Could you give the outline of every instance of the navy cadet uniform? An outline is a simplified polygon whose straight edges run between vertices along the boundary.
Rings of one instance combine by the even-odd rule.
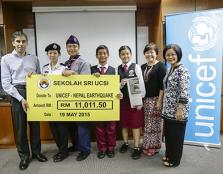
[[[65,71],[66,66],[62,63],[57,63],[55,67],[52,69],[50,64],[47,64],[43,66],[42,70],[43,74],[60,74],[61,75],[63,71],[64,69]]]
[[[87,157],[90,153],[91,149],[90,139],[89,124],[88,122],[75,122],[77,123],[72,123],[73,128],[74,128],[76,124],[76,131],[74,137],[73,136],[75,142],[72,143],[75,144],[77,143],[77,148],[80,152],[78,156],[83,156]],[[65,63],[65,67],[66,65],[67,69],[77,72],[79,74],[91,74],[90,64],[85,61],[81,56],[80,54],[75,55],[77,56],[71,57]],[[66,42],[66,44],[78,44],[79,46],[79,42],[78,40],[75,36],[71,35]],[[82,158],[82,160],[84,159],[86,158]]]
[[[99,152],[103,153],[107,152],[108,155],[110,153],[112,156],[114,153],[114,149],[116,145],[116,122],[114,121],[108,121],[104,122],[96,122],[96,134],[97,144]],[[92,74],[97,73],[108,75],[114,75],[116,74],[115,69],[107,64],[103,66],[100,65],[100,64],[91,67],[91,72]],[[105,116],[106,118],[106,115]]]
[[[59,151],[53,158],[54,162],[58,162],[61,161],[67,157],[69,153],[68,152],[68,135],[69,137],[68,131],[67,124],[68,123],[64,122],[51,121],[50,123],[49,121],[50,128],[54,137],[56,144],[59,149]],[[58,63],[52,69],[51,64],[47,64],[43,66],[42,71],[43,74],[56,74],[61,75],[62,73],[65,69],[66,68],[64,64],[56,62]],[[50,50],[57,50],[60,54],[60,47],[58,44],[54,43],[48,45],[45,50],[47,52]]]

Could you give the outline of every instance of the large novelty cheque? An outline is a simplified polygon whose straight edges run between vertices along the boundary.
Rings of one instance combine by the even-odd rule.
[[[68,77],[64,77],[60,75],[49,75],[45,76],[41,75],[32,75],[31,77],[27,77],[27,99],[29,107],[27,113],[27,120],[30,121],[109,121],[113,120],[115,121],[119,120],[120,107],[119,100],[116,95],[120,93],[119,86],[120,88],[119,75],[105,75],[98,77],[91,75],[76,75]]]

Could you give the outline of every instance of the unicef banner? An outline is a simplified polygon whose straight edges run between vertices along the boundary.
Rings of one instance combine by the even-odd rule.
[[[188,68],[191,76],[191,89],[190,110],[190,114],[185,137],[185,141],[191,143],[218,146],[220,145],[220,128],[221,94],[222,72],[223,28],[223,8],[218,10],[214,10],[190,13],[166,16],[166,44],[175,43],[181,46],[183,53],[182,63]]]

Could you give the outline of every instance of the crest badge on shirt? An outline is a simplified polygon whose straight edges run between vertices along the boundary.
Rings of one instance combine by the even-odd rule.
[[[134,77],[134,70],[130,70],[129,73],[129,77]]]
[[[50,80],[46,77],[41,78],[38,82],[38,87],[43,90],[45,90],[49,88],[51,83],[50,84]]]

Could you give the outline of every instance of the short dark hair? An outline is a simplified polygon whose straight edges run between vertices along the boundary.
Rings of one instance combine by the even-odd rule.
[[[49,51],[56,50],[60,55],[61,53],[60,51],[61,49],[60,45],[56,44],[58,43],[52,43],[50,44],[47,46],[46,46],[45,50],[47,53],[47,55]]]
[[[145,56],[145,53],[149,50],[154,50],[158,56],[158,52],[159,50],[156,44],[152,42],[148,44],[145,46],[145,47],[143,51],[143,52]]]
[[[119,56],[122,50],[127,50],[125,49],[129,50],[132,55],[132,52],[129,46],[125,45],[123,47],[122,45],[119,49]]]
[[[28,37],[27,36],[24,32],[20,31],[15,31],[17,32],[12,33],[11,39],[12,43],[16,38],[16,37],[23,36],[25,37],[26,41],[28,41]]]
[[[97,55],[99,50],[101,49],[105,49],[108,55],[109,55],[109,51],[107,46],[103,45],[99,45],[96,49],[96,55]]]
[[[169,49],[173,49],[176,53],[177,57],[177,62],[180,62],[182,57],[182,51],[180,46],[176,44],[170,44],[166,45],[166,46],[163,51],[163,57],[166,63],[166,56],[165,58],[166,53]]]

